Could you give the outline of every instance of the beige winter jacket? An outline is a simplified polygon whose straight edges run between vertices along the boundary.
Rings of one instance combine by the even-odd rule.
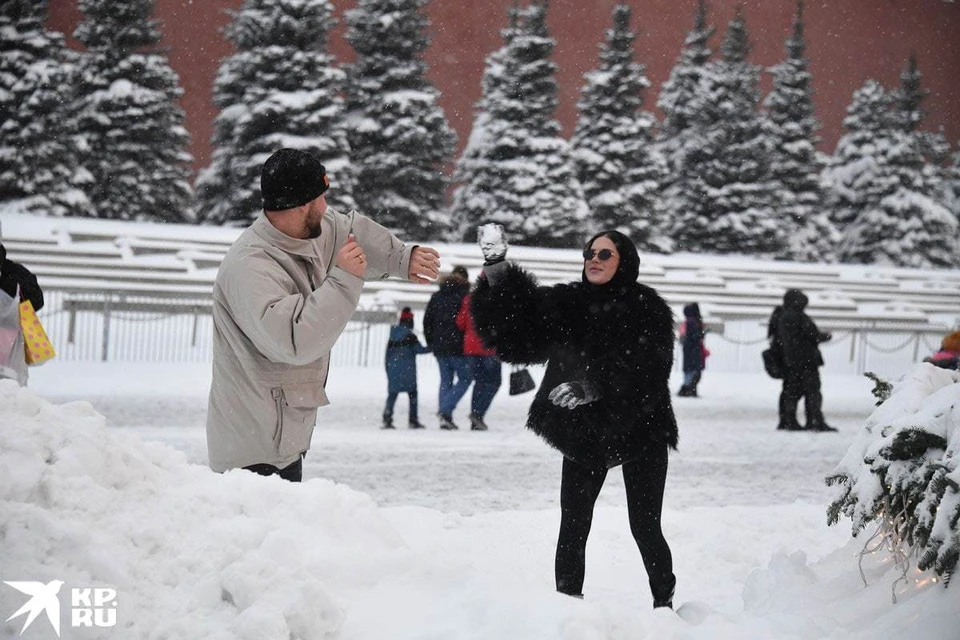
[[[334,265],[335,256],[351,229],[368,258],[364,279],[407,278],[412,247],[407,247],[383,227],[355,212],[345,216],[329,208],[323,218],[321,236],[313,240],[294,239],[278,231],[262,213],[229,249],[218,272],[213,291],[213,373],[207,420],[207,438],[210,467],[217,472],[262,463],[282,468],[296,462],[301,453],[309,449],[318,407],[329,404],[324,390],[329,366],[329,353],[357,306],[363,281]]]

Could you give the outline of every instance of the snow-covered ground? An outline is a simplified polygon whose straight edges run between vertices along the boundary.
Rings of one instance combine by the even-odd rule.
[[[663,525],[675,557],[678,613],[651,610],[644,569],[629,533],[620,473],[611,473],[599,501],[588,549],[585,601],[572,600],[553,591],[553,554],[557,531],[560,457],[521,426],[531,396],[498,396],[488,416],[491,432],[440,432],[435,423],[437,371],[432,357],[420,358],[421,419],[431,427],[424,431],[378,429],[386,378],[380,369],[333,369],[328,390],[332,404],[321,410],[302,486],[238,471],[220,476],[207,470],[204,430],[209,365],[53,362],[33,370],[29,391],[0,382],[0,581],[62,581],[62,638],[139,639],[462,639],[551,640],[903,638],[960,639],[960,590],[945,589],[914,570],[891,604],[891,589],[897,573],[882,552],[863,562],[869,586],[861,584],[857,556],[865,540],[851,540],[848,523],[826,527],[826,506],[834,493],[822,480],[841,459],[874,406],[868,379],[824,372],[825,412],[839,434],[776,432],[777,383],[761,375],[705,373],[699,399],[677,398],[681,449],[671,456]],[[116,628],[71,629],[70,589],[90,586],[116,588]],[[0,584],[0,621],[9,617],[29,598]],[[22,634],[22,638],[56,638],[43,614]],[[23,616],[0,624],[0,639],[20,637]],[[405,397],[400,398],[396,415],[404,425]],[[466,424],[467,399],[454,418]]]

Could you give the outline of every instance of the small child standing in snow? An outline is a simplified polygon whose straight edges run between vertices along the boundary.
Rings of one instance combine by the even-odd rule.
[[[414,317],[410,307],[404,307],[400,315],[398,325],[392,325],[386,351],[385,363],[388,381],[388,395],[383,417],[382,429],[393,429],[393,412],[396,401],[400,393],[407,393],[409,400],[409,427],[413,429],[424,428],[418,419],[418,402],[416,356],[431,351],[420,343],[413,331]]]

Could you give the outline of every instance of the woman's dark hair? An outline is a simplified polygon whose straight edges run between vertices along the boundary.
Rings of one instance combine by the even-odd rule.
[[[639,276],[640,259],[637,249],[628,236],[616,230],[608,230],[598,233],[589,239],[584,248],[589,250],[595,240],[601,237],[605,237],[611,240],[617,249],[620,260],[617,271],[611,280],[604,285],[593,285],[587,281],[585,267],[582,273],[582,280],[584,284],[593,287],[607,287],[619,289],[636,283]]]

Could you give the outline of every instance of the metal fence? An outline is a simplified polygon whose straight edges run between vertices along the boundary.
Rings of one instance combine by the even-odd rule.
[[[39,315],[60,359],[78,361],[148,362],[210,362],[212,355],[212,302],[209,296],[187,296],[162,293],[136,294],[77,288],[48,288],[44,290],[45,304]],[[388,339],[390,325],[396,316],[394,309],[375,308],[358,310],[332,351],[331,356],[333,365],[372,366],[382,364],[384,346]]]
[[[45,293],[46,304],[40,315],[60,359],[80,361],[157,362],[202,362],[211,360],[212,346],[211,299],[207,296],[154,293],[138,294],[76,288],[46,288]],[[837,328],[822,323],[822,330],[833,330],[834,340],[821,346],[827,369],[834,372],[862,373],[869,370],[882,375],[897,375],[937,349],[946,327],[917,328],[865,322],[860,326]],[[332,364],[342,366],[381,366],[390,326],[396,319],[396,308],[358,309],[331,353]],[[707,334],[706,343],[712,353],[707,366],[712,371],[755,372],[762,370],[761,353],[766,347],[766,323],[755,319],[726,321],[721,330]],[[679,367],[680,351],[678,344],[676,361]]]

